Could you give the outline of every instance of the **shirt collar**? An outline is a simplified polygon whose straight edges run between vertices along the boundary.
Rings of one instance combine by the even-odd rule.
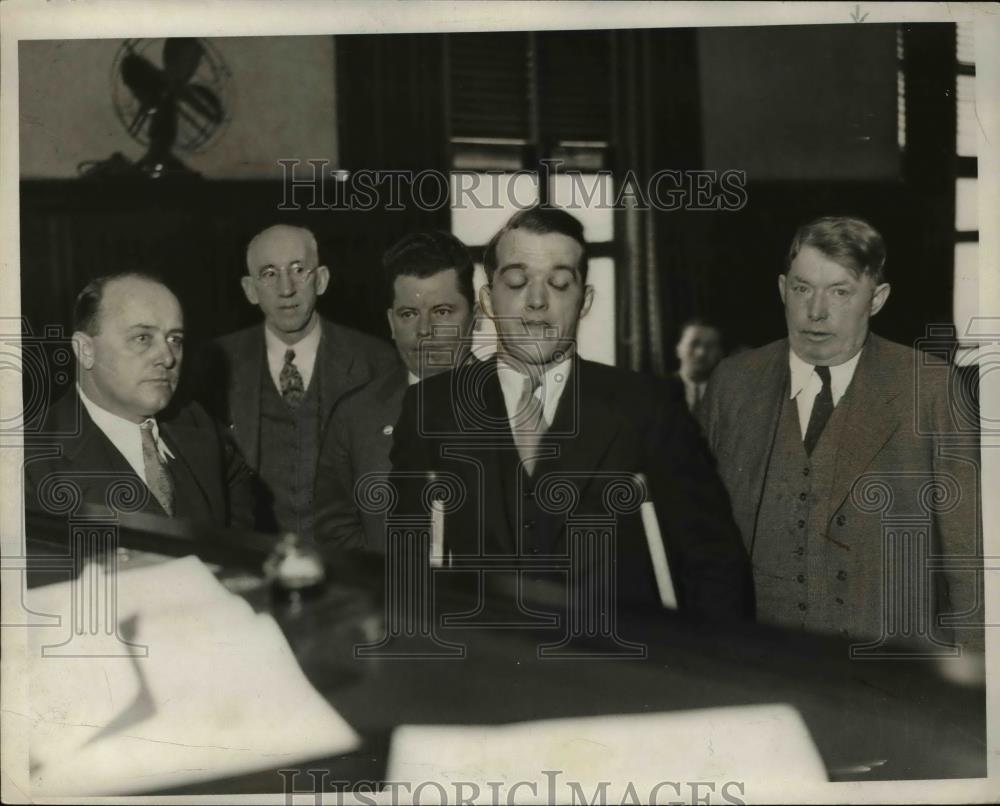
[[[157,450],[162,460],[175,458],[169,448],[160,436],[157,422],[155,417],[148,418],[141,424],[132,421],[108,411],[92,400],[84,392],[78,382],[76,386],[77,393],[91,419],[112,443],[121,450],[126,441],[133,441],[138,440],[141,445],[141,425],[147,422],[152,422],[152,432]]]
[[[572,358],[571,356],[548,368],[541,378],[539,388],[535,391],[536,396],[540,395],[543,402],[543,413],[546,421],[551,425],[561,395],[570,375]],[[498,356],[497,365],[498,376],[509,413],[515,411],[523,389],[525,375],[504,361],[503,356]]]
[[[796,398],[809,384],[813,377],[819,378],[815,373],[815,367],[802,359],[789,347],[790,389],[790,399]],[[830,367],[831,379],[831,392],[835,405],[845,392],[851,381],[862,352],[863,348],[850,359],[842,364]]]
[[[283,341],[265,324],[264,328],[268,365],[273,377],[277,379],[284,363],[284,357],[287,350],[294,350],[295,354],[294,363],[303,379],[304,388],[308,388],[315,362],[322,334],[322,324],[318,321],[308,334],[294,344],[288,344]]]
[[[414,385],[420,382],[421,378],[411,371],[407,370],[407,382],[408,386]]]

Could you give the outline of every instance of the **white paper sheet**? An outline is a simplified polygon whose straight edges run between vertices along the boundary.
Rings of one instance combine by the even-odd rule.
[[[31,630],[30,707],[32,717],[31,760],[34,795],[124,794],[266,769],[352,750],[360,743],[357,735],[306,679],[277,624],[267,614],[255,614],[246,602],[226,591],[196,558],[191,557],[118,574],[117,585],[119,630],[138,648],[136,657],[43,657],[42,647],[65,640],[72,608],[73,585],[63,583],[29,591],[28,604],[35,611],[61,615],[62,627]],[[82,653],[102,654],[117,639],[99,636],[76,636],[61,651],[77,645]]]
[[[393,733],[387,780],[407,784],[412,789],[429,780],[439,783],[450,800],[460,784],[466,794],[476,785],[488,800],[497,782],[502,782],[500,798],[504,803],[514,785],[517,803],[588,802],[604,782],[613,782],[606,790],[608,802],[621,802],[631,784],[640,802],[656,802],[691,801],[691,782],[712,782],[716,787],[712,802],[719,802],[720,787],[729,781],[744,785],[778,781],[827,782],[825,768],[799,712],[784,703],[662,713],[549,720],[498,726],[402,726]],[[420,793],[432,801],[439,789],[426,786]]]

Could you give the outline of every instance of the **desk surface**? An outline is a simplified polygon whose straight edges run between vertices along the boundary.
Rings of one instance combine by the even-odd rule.
[[[363,737],[365,745],[353,754],[301,764],[301,770],[328,769],[330,781],[378,781],[384,778],[391,730],[401,724],[496,724],[557,717],[644,713],[742,704],[789,703],[800,711],[832,780],[878,780],[982,777],[986,774],[984,687],[959,686],[943,680],[929,660],[850,660],[847,642],[751,625],[725,628],[693,625],[667,614],[620,614],[620,637],[645,646],[645,657],[539,657],[539,645],[556,643],[566,635],[566,613],[557,613],[554,624],[498,627],[480,626],[483,622],[524,621],[526,617],[502,595],[481,596],[465,575],[434,573],[435,629],[439,641],[464,648],[462,657],[404,657],[408,653],[443,650],[419,635],[397,635],[374,657],[356,657],[355,646],[376,643],[385,635],[384,566],[379,557],[329,556],[330,580],[316,596],[293,603],[278,601],[264,585],[243,593],[255,608],[273,613],[309,680]],[[273,771],[174,790],[174,794],[282,792],[284,777]],[[614,648],[606,639],[576,639],[565,649],[594,654]],[[440,618],[472,611],[485,599],[487,603],[466,625],[441,624]],[[224,553],[212,540],[205,558],[218,562]],[[167,553],[190,553],[191,543],[185,543]],[[148,534],[133,541],[148,548]],[[253,564],[245,555],[232,566]],[[265,544],[248,541],[256,552]]]

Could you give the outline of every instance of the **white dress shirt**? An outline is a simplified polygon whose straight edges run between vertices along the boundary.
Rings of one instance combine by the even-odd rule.
[[[140,424],[123,418],[104,409],[88,398],[77,383],[77,392],[88,414],[95,424],[105,435],[123,456],[134,471],[148,486],[145,471]],[[149,418],[146,422],[152,421],[152,431],[157,449],[161,459],[164,463],[175,457],[160,436],[155,418]]]
[[[271,331],[266,324],[264,328],[267,357],[269,371],[276,388],[281,391],[280,374],[285,361],[285,352],[290,349],[295,353],[294,364],[302,377],[303,385],[303,391],[308,390],[315,366],[315,362],[322,333],[321,323],[317,322],[310,332],[295,344],[287,344]]]
[[[697,404],[703,399],[705,391],[707,387],[707,381],[697,382],[689,379],[680,374],[679,375],[685,387],[685,397],[689,410],[694,411]]]
[[[803,440],[806,433],[814,402],[822,387],[822,381],[815,371],[815,367],[799,358],[791,348],[789,354],[790,380],[790,399],[795,399],[797,403],[800,428]],[[857,353],[849,360],[839,365],[830,367],[831,382],[831,391],[834,408],[838,404],[849,386],[863,350]]]
[[[534,395],[543,402],[543,416],[547,425],[551,426],[557,407],[571,370],[571,358],[567,358],[548,369],[543,375],[539,386],[534,390]],[[518,413],[518,405],[523,392],[525,375],[505,363],[501,357],[498,361],[498,376],[512,430],[514,429],[513,417]]]

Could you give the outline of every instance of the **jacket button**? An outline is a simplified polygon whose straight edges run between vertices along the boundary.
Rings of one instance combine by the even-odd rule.
[[[843,515],[838,515],[836,519],[836,524],[839,526],[844,526],[846,523],[846,517]]]
[[[523,492],[523,496],[529,498],[533,498],[535,494],[533,488],[525,488]]]
[[[800,557],[803,556],[804,552],[804,547],[800,546],[798,547],[797,547],[795,551],[795,555]]]
[[[802,602],[798,603],[798,608],[800,611],[804,611],[808,608],[807,607],[806,603]]]
[[[801,492],[799,496],[799,500],[802,501],[806,501],[807,497],[808,497],[806,492]]]
[[[836,578],[841,581],[843,581],[847,579],[847,575],[845,570],[839,570],[836,575]]]
[[[805,581],[805,577],[803,574],[799,574],[796,578],[797,582],[800,583],[804,583]]]
[[[523,528],[526,530],[530,530],[534,528],[536,522],[528,520],[530,521],[525,521],[523,524]]]

